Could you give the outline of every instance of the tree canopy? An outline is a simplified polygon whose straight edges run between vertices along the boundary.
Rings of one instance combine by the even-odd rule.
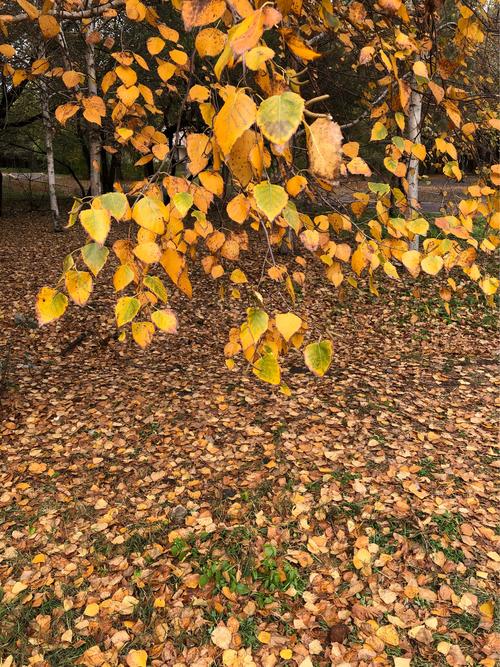
[[[88,135],[91,192],[74,203],[68,225],[82,224],[89,242],[66,256],[59,284],[41,288],[36,305],[40,325],[62,317],[70,301],[83,307],[91,296],[94,282],[107,262],[115,262],[116,323],[143,348],[160,332],[175,333],[178,323],[167,294],[172,287],[191,297],[196,263],[212,279],[222,295],[248,301],[247,319],[231,328],[225,354],[229,369],[242,356],[261,380],[288,390],[282,380],[279,359],[291,347],[303,349],[306,366],[321,377],[333,361],[331,340],[308,340],[306,313],[301,313],[299,296],[313,267],[321,267],[327,283],[337,289],[356,289],[363,280],[375,296],[386,279],[398,282],[431,275],[446,306],[469,283],[478,287],[490,303],[498,289],[499,279],[479,259],[498,248],[500,166],[494,163],[497,120],[492,36],[497,10],[492,3],[452,0],[402,1],[278,0],[274,3],[245,0],[184,0],[146,4],[138,0],[6,2],[0,20],[4,79],[11,86],[36,85],[47,102],[46,121],[51,133],[74,122],[84,126]],[[419,177],[424,169],[436,171],[451,181],[462,181],[464,159],[475,154],[475,173],[458,200],[446,202],[438,216],[425,211],[419,200]],[[127,184],[118,180],[104,193],[102,176],[108,157],[133,154],[136,166],[145,168],[145,177]],[[283,291],[283,308],[277,313],[268,306],[268,295],[277,289]],[[262,270],[259,276],[248,275],[246,258],[260,255]],[[348,203],[335,197],[340,182],[348,182],[353,192]],[[115,223],[125,233],[108,248],[108,233]],[[222,203],[224,215],[212,213]]]

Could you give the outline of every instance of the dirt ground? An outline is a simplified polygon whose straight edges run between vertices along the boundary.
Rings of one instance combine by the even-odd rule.
[[[158,337],[147,351],[113,339],[113,296],[108,268],[86,309],[73,306],[57,324],[35,328],[33,302],[40,286],[57,282],[63,255],[83,242],[78,229],[52,235],[48,217],[36,213],[0,220],[0,360],[5,381],[0,406],[0,666],[136,665],[207,667],[211,665],[385,666],[494,665],[500,656],[498,577],[500,569],[496,401],[499,376],[495,355],[495,316],[475,293],[465,296],[448,317],[430,286],[418,300],[406,288],[385,288],[378,301],[363,288],[347,291],[344,300],[313,273],[297,308],[311,319],[312,331],[333,339],[336,358],[325,379],[311,377],[298,353],[286,360],[286,379],[293,392],[289,398],[260,383],[241,363],[233,372],[225,368],[223,350],[229,328],[242,320],[245,304],[221,299],[211,280],[198,275],[192,303],[171,290],[171,306],[179,313],[179,335]]]

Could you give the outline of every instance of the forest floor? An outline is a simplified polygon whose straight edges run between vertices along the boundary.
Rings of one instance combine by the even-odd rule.
[[[192,303],[173,293],[172,304],[181,322],[178,336],[157,336],[148,351],[107,338],[113,330],[113,295],[107,268],[87,308],[72,306],[59,322],[39,329],[32,323],[34,298],[41,285],[56,283],[65,252],[82,244],[77,228],[54,236],[47,217],[36,213],[0,221],[0,357],[5,381],[0,410],[0,666],[120,665],[157,667],[383,665],[398,667],[477,665],[493,667],[500,656],[498,577],[500,570],[499,467],[495,403],[500,375],[494,354],[496,316],[475,293],[464,295],[448,317],[431,284],[417,300],[407,288],[384,286],[378,301],[366,289],[347,290],[344,299],[315,274],[303,290],[296,311],[308,314],[313,330],[335,341],[335,361],[323,380],[311,376],[298,353],[285,360],[285,379],[293,392],[289,398],[261,383],[241,365],[231,372],[225,367],[223,349],[230,326],[242,321],[245,303],[222,301],[212,281],[199,275]]]

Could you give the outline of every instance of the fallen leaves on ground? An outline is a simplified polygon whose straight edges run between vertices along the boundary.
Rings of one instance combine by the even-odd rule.
[[[113,298],[98,281],[88,307],[76,310],[52,327],[36,328],[31,308],[41,283],[55,275],[61,251],[77,245],[77,232],[52,236],[48,221],[38,214],[2,222],[2,357],[10,359],[5,377],[0,434],[0,658],[4,665],[252,666],[295,665],[481,665],[493,667],[500,651],[496,586],[499,570],[498,467],[494,405],[498,375],[491,347],[491,315],[463,309],[460,322],[394,288],[391,305],[360,290],[339,301],[337,292],[318,284],[314,292],[304,289],[302,305],[314,330],[334,338],[335,361],[322,379],[310,376],[299,353],[286,361],[291,397],[274,392],[243,369],[231,372],[224,367],[224,336],[245,304],[219,300],[210,286],[189,304],[183,296],[174,296],[170,304],[179,314],[179,335],[155,340],[147,352],[109,338],[114,327]]]

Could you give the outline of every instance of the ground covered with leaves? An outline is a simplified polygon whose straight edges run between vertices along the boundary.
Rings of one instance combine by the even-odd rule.
[[[60,322],[38,330],[32,318],[35,294],[43,283],[56,280],[64,252],[79,244],[77,230],[54,236],[45,217],[34,214],[1,221],[1,332],[3,389],[0,431],[0,665],[64,666],[69,665],[263,666],[386,665],[419,667],[439,665],[494,665],[500,656],[499,604],[495,598],[500,564],[495,404],[498,369],[494,357],[495,317],[473,294],[447,314],[432,291],[414,299],[409,288],[391,289],[376,300],[365,289],[346,291],[343,299],[318,277],[305,284],[296,307],[335,345],[335,361],[324,379],[309,374],[299,353],[284,362],[292,397],[275,392],[243,368],[225,369],[223,351],[229,327],[242,320],[245,303],[221,299],[211,279],[198,277],[193,302],[171,296],[181,324],[178,336],[158,337],[147,351],[113,339],[113,295],[100,287],[87,308],[72,307]]]

